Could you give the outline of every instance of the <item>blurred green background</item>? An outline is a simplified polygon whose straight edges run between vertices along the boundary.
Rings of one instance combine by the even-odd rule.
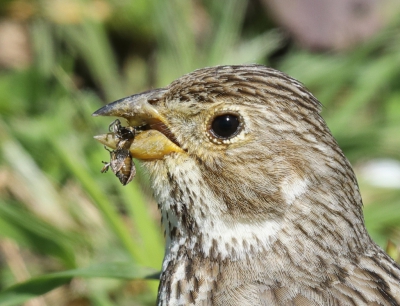
[[[154,305],[158,281],[122,280],[117,278],[136,278],[126,274],[131,263],[160,270],[164,247],[163,235],[156,206],[151,196],[146,177],[140,172],[133,182],[124,188],[112,173],[101,174],[102,160],[109,160],[109,153],[91,137],[107,130],[111,118],[92,118],[91,114],[103,105],[119,98],[152,88],[165,86],[178,77],[197,68],[220,64],[260,63],[279,69],[303,82],[324,105],[323,115],[337,140],[356,170],[365,206],[365,219],[371,236],[385,249],[389,240],[395,243],[388,248],[393,257],[399,256],[395,246],[400,244],[400,18],[391,18],[375,34],[345,50],[310,50],[277,26],[276,18],[266,12],[260,1],[233,0],[229,1],[97,0],[45,0],[39,1],[3,0],[0,7],[0,290],[35,276],[72,269],[74,278],[64,276],[61,287],[23,305]],[[21,289],[20,295],[33,296],[46,287],[41,279]],[[19,305],[13,293],[0,297],[0,305]],[[95,273],[79,270],[94,264],[104,267]],[[51,280],[53,288],[58,282]],[[93,276],[112,276],[107,278]]]

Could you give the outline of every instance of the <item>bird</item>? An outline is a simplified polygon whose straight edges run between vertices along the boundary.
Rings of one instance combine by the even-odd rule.
[[[129,148],[131,156],[140,160],[143,168],[149,175],[152,189],[160,211],[166,238],[166,244],[157,300],[158,305],[253,305],[400,305],[400,268],[370,237],[365,227],[362,209],[362,200],[356,178],[351,165],[342,152],[321,115],[322,104],[298,81],[282,72],[261,64],[216,66],[199,69],[181,77],[165,87],[130,96],[106,105],[95,112],[93,116],[113,116],[123,118],[135,131],[135,139]],[[112,132],[94,137],[111,148],[118,147],[118,140]]]

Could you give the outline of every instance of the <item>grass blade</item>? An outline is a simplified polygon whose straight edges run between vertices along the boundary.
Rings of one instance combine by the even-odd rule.
[[[10,287],[0,292],[0,306],[6,306],[19,305],[33,298],[46,293],[60,286],[68,283],[73,277],[92,278],[98,278],[96,277],[123,279],[129,280],[136,279],[158,279],[157,271],[151,268],[141,267],[129,262],[128,263],[116,262],[112,262],[110,263],[102,263],[83,268],[48,274],[33,278],[27,281]]]

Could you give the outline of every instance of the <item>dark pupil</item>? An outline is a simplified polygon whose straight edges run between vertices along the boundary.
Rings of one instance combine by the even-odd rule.
[[[212,125],[212,130],[215,135],[222,138],[228,138],[234,135],[237,131],[240,123],[238,117],[234,115],[230,114],[226,114],[217,117],[213,120]]]

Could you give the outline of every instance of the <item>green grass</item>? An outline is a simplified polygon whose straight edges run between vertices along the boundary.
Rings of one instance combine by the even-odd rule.
[[[31,64],[24,68],[0,71],[0,252],[3,256],[0,271],[0,305],[19,305],[23,301],[61,285],[56,294],[45,294],[44,305],[61,305],[73,300],[83,299],[91,305],[134,305],[154,305],[157,281],[131,282],[125,279],[141,278],[160,269],[164,249],[163,232],[159,225],[159,217],[149,191],[146,178],[140,171],[134,181],[124,188],[112,174],[101,174],[102,160],[107,160],[110,154],[91,137],[107,130],[111,118],[92,118],[91,113],[108,102],[147,89],[167,85],[176,78],[197,68],[220,64],[259,63],[269,65],[268,57],[282,45],[283,35],[274,29],[259,29],[259,34],[250,34],[244,27],[247,0],[236,0],[227,2],[205,1],[200,5],[190,1],[106,1],[111,13],[109,19],[100,21],[86,15],[73,24],[57,24],[52,21],[51,12],[44,10],[44,1],[31,2],[38,8],[29,21],[29,35],[34,53]],[[353,50],[339,54],[314,54],[293,46],[273,66],[301,80],[324,105],[323,115],[346,155],[356,167],[364,161],[378,157],[388,157],[400,160],[400,44],[398,38],[399,25],[395,22],[377,36]],[[389,238],[400,245],[400,190],[374,188],[360,180],[365,206],[365,219],[371,235],[384,247]],[[32,277],[36,277],[20,286],[9,287]],[[88,10],[88,2],[82,2],[83,11]],[[205,20],[197,20],[200,12]]]

